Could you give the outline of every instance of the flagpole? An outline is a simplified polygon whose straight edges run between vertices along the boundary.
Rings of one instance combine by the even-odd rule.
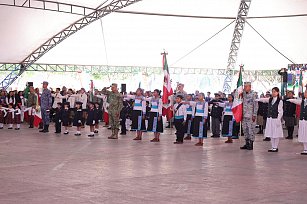
[[[165,61],[166,59],[166,55],[168,55],[168,54],[165,50],[165,48],[161,54],[163,57],[163,70],[165,65],[164,59]],[[172,102],[173,98],[169,98],[169,96],[166,98],[168,98],[170,102],[169,103],[170,107],[168,107],[172,109],[172,114],[174,117],[174,111],[172,106]],[[171,135],[172,133],[172,124],[173,126],[172,121],[173,118],[170,118],[169,123],[169,124],[171,131]],[[166,114],[166,119],[167,117],[167,112]],[[165,94],[164,92],[163,94]]]

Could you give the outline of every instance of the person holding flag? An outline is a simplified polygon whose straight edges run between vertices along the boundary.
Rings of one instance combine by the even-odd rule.
[[[165,116],[166,116],[167,120],[169,123],[169,127],[171,127],[171,124],[170,124],[173,117],[172,104],[172,100],[173,90],[172,90],[170,77],[169,70],[166,57],[167,53],[165,52],[162,53],[163,57],[163,64],[164,78],[163,93],[162,100],[163,106],[162,115]]]
[[[258,108],[258,103],[256,100],[256,94],[251,89],[251,82],[245,82],[244,84],[243,97],[243,118],[242,122],[244,137],[245,135],[246,144],[239,149],[242,149],[253,150],[253,143],[255,139],[255,132],[256,120]]]
[[[251,82],[245,82],[244,85],[244,90],[243,87],[243,82],[242,77],[243,65],[240,66],[239,76],[237,84],[237,88],[235,94],[234,101],[232,107],[233,116],[234,116],[236,123],[238,123],[242,122],[243,130],[243,131],[245,138],[246,144],[239,149],[242,149],[253,150],[253,144],[255,137],[255,132],[256,120],[258,108],[258,103],[256,100],[256,95],[251,89]]]

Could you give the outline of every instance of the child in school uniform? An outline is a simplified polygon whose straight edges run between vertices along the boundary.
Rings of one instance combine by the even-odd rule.
[[[0,104],[0,129],[3,129],[5,120],[5,118],[7,114],[6,107],[5,109],[1,103]]]
[[[22,117],[21,114],[21,110],[18,104],[15,108],[14,117],[14,124],[16,124],[16,126],[15,130],[20,130],[21,118]]]
[[[70,119],[70,104],[69,102],[65,102],[64,105],[63,109],[62,110],[62,126],[63,126],[65,130],[64,134],[69,134],[69,130],[68,130]]]
[[[160,133],[163,133],[163,129],[162,110],[162,100],[160,96],[161,91],[157,89],[155,89],[153,93],[153,97],[150,99],[149,100],[150,106],[151,108],[148,114],[148,126],[147,131],[152,132],[154,132],[154,139],[151,140],[151,142],[159,142],[160,140]]]
[[[174,144],[183,144],[183,142],[185,130],[184,126],[187,118],[186,107],[182,102],[183,100],[183,96],[181,95],[177,95],[176,98],[176,104],[175,104],[173,109],[174,111],[174,123],[176,130],[176,142],[175,140]]]
[[[282,122],[281,121],[283,114],[283,102],[280,98],[279,92],[279,88],[275,86],[272,90],[272,97],[268,98],[261,98],[256,100],[264,103],[268,103],[268,110],[266,126],[265,133],[264,131],[264,135],[267,139],[267,137],[271,138],[271,140],[272,148],[267,151],[270,152],[278,152],[278,147],[279,141],[283,136]]]
[[[188,94],[186,97],[186,104],[187,102],[186,107],[187,117],[187,121],[185,125],[185,133],[188,135],[183,139],[186,140],[191,140],[191,136],[193,133],[193,122],[195,110],[195,107],[194,107],[187,103],[191,101],[192,101],[193,98],[191,94]]]
[[[53,116],[54,114],[55,130],[56,130],[55,133],[61,133],[61,129],[62,115],[62,104],[63,103],[59,102],[58,101],[57,106],[54,110]]]
[[[146,107],[146,101],[143,95],[143,89],[139,88],[136,91],[136,95],[127,95],[127,99],[134,99],[134,102],[132,114],[131,118],[132,122],[131,130],[135,130],[137,134],[137,136],[132,140],[142,140],[142,134],[146,129],[145,123]]]
[[[95,109],[95,106],[93,102],[89,102],[89,107],[87,116],[86,125],[90,126],[90,135],[89,133],[88,137],[94,137],[94,130],[96,122],[97,117],[97,113]]]
[[[98,133],[99,129],[99,123],[101,122],[103,115],[102,108],[101,110],[100,103],[96,102],[95,105],[96,116],[95,123],[95,128],[94,133]]]
[[[187,103],[191,105],[195,108],[195,116],[193,122],[194,122],[193,133],[193,137],[200,139],[199,140],[199,142],[194,145],[197,146],[203,146],[203,139],[206,138],[207,138],[207,133],[206,122],[208,115],[208,104],[204,99],[204,93],[199,93],[197,102],[191,101]]]
[[[79,136],[81,135],[82,119],[83,113],[82,106],[82,102],[78,102],[78,100],[75,104],[74,116],[73,121],[73,126],[76,126],[77,128],[77,130],[75,136]]]
[[[301,155],[307,155],[307,91],[306,89],[301,99],[288,99],[288,101],[297,105],[300,105],[300,114],[299,121],[298,138],[298,142],[299,142],[303,143],[304,149]]]
[[[8,103],[7,115],[7,119],[8,129],[13,129],[13,125],[15,121],[14,122],[15,112],[15,108],[14,110],[13,105],[11,102],[9,105]]]

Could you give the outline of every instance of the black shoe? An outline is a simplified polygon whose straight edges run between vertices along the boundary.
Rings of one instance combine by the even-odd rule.
[[[62,132],[56,132],[58,131],[54,132],[57,134]]]
[[[20,128],[15,128],[15,130],[20,130]]]
[[[126,135],[126,133],[125,132],[121,132],[120,135]]]
[[[183,144],[183,142],[177,141],[175,142],[173,143],[175,144]]]
[[[91,134],[89,135],[87,136],[89,137],[93,137],[95,136]]]
[[[3,127],[0,127],[0,129],[3,129]]]
[[[293,137],[287,136],[289,137],[287,137],[284,139],[293,140]]]
[[[10,129],[14,129],[12,128],[7,128]]]
[[[98,133],[98,130],[95,130],[94,133]]]
[[[307,151],[304,151],[300,154],[303,155],[307,155]]]
[[[250,140],[248,146],[247,145],[247,150],[253,150],[253,141]]]
[[[246,140],[246,144],[243,146],[239,148],[241,149],[247,149],[249,145],[249,140]]]
[[[65,135],[69,134],[69,132],[64,132]]]
[[[278,147],[277,149],[271,148],[273,149],[268,150],[268,152],[278,152]]]
[[[262,140],[264,141],[271,141],[271,138],[269,137],[267,137]]]
[[[106,128],[109,129],[111,129],[111,127]]]
[[[75,133],[77,134],[73,134],[76,136],[81,136],[81,134]]]

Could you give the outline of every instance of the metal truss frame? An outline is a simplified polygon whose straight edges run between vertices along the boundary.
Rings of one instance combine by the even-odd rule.
[[[70,36],[91,23],[111,13],[121,9],[142,0],[113,0],[106,5],[99,7],[94,11],[78,20],[64,29],[48,40],[44,43],[21,62],[18,67],[14,70],[0,82],[0,89],[6,89],[25,71],[34,63],[41,57],[57,45]],[[29,1],[27,0],[24,2],[26,3]]]
[[[233,77],[232,72],[235,68],[237,58],[244,29],[250,6],[251,2],[251,0],[241,0],[241,2],[239,8],[233,35],[232,42],[230,47],[230,51],[228,61],[226,77],[224,83],[223,90],[226,94],[231,92],[231,84]]]
[[[161,67],[132,66],[119,66],[97,65],[84,65],[52,64],[32,64],[28,67],[27,71],[40,72],[86,72],[103,75],[114,74],[136,74],[141,73],[147,75],[158,74],[163,74],[163,71]],[[228,71],[224,69],[200,68],[188,68],[172,67],[174,68],[169,68],[170,74],[182,74],[189,75],[187,74],[196,75],[200,74],[203,75],[217,75],[224,76]],[[243,74],[244,78],[251,78],[251,81],[259,80],[259,77],[266,79],[269,81],[275,81],[276,79],[280,80],[280,76],[276,70],[244,70]],[[0,72],[9,72],[19,70],[20,64],[0,64]],[[239,71],[235,70],[231,70],[232,75],[237,75]]]
[[[0,6],[7,6],[25,8],[43,10],[52,11],[70,14],[80,15],[85,16],[95,11],[97,9],[79,5],[64,3],[55,1],[43,0],[6,0],[5,3],[0,3]]]

